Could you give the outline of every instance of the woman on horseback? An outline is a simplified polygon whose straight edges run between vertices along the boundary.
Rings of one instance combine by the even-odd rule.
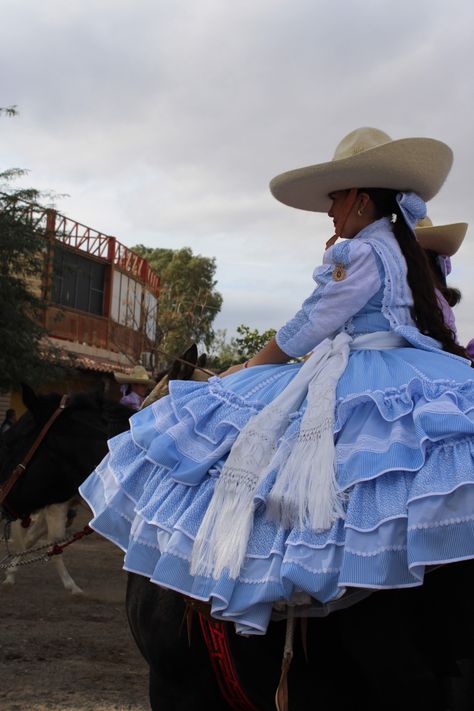
[[[155,583],[208,603],[214,617],[235,622],[238,633],[265,634],[274,605],[336,606],[358,591],[421,586],[429,568],[474,557],[474,384],[470,358],[444,323],[428,261],[414,234],[415,225],[426,215],[426,202],[438,193],[452,165],[451,150],[434,139],[412,138],[393,141],[382,131],[363,127],[343,138],[332,161],[283,173],[271,181],[271,192],[284,205],[326,213],[334,220],[335,235],[328,243],[322,266],[314,270],[315,289],[298,312],[254,358],[205,383],[171,381],[169,395],[131,417],[131,430],[109,441],[109,454],[80,489],[95,514],[90,526],[125,550],[124,569],[144,575]],[[302,362],[287,362],[311,354]]]

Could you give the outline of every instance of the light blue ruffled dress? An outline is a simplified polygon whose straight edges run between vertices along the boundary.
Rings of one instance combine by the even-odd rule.
[[[131,430],[109,441],[109,453],[79,490],[93,510],[92,528],[124,549],[124,569],[144,575],[157,584],[210,603],[214,617],[235,622],[237,631],[259,635],[266,631],[274,602],[289,600],[302,591],[322,603],[337,599],[347,588],[399,588],[421,585],[426,567],[474,557],[474,371],[467,360],[441,351],[436,341],[418,332],[410,314],[412,299],[406,280],[406,265],[386,217],[366,227],[358,236],[327,249],[323,265],[313,272],[317,287],[293,319],[276,334],[279,346],[292,357],[303,356],[322,341],[343,331],[353,336],[389,330],[404,338],[406,346],[382,350],[353,350],[337,386],[334,435],[338,489],[344,493],[345,515],[324,531],[285,529],[267,516],[265,503],[276,473],[261,482],[255,496],[255,515],[245,560],[237,578],[191,576],[190,566],[193,544],[229,450],[245,423],[283,391],[301,367],[299,363],[250,367],[225,378],[212,377],[208,382],[171,381],[169,395],[131,417]],[[280,444],[291,443],[297,435],[306,403],[292,417]]]

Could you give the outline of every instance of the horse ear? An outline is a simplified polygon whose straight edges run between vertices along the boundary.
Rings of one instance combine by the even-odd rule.
[[[185,352],[181,357],[182,359],[187,361],[190,364],[185,364],[181,363],[180,373],[178,377],[182,380],[188,380],[192,378],[194,371],[194,366],[196,365],[198,358],[198,352],[197,347],[194,342]]]
[[[198,358],[197,361],[197,365],[200,367],[205,367],[207,363],[207,355],[206,353],[202,353]]]
[[[22,399],[24,405],[30,412],[34,412],[38,407],[38,399],[33,389],[25,383],[21,383]]]
[[[193,365],[190,365],[183,363],[179,360],[175,360],[170,368],[168,376],[170,380],[180,379],[181,380],[187,380],[192,377],[194,370],[194,366],[197,361],[197,347],[194,342],[180,357],[182,359]]]
[[[179,376],[181,369],[182,363],[181,365],[180,361],[175,360],[171,366],[169,370],[168,375],[169,380],[175,380],[179,378]]]
[[[185,352],[181,357],[183,359],[194,364],[196,364],[198,356],[198,353],[197,346],[194,342]]]

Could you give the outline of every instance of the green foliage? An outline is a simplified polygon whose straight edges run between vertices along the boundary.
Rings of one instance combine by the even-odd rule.
[[[224,329],[219,329],[216,333],[209,352],[207,363],[208,367],[219,372],[223,371],[233,365],[243,361],[243,359],[239,353],[234,336],[227,342],[227,331]]]
[[[235,340],[238,352],[242,359],[246,360],[250,358],[260,350],[276,335],[276,329],[268,329],[260,334],[257,329],[251,329],[242,323],[236,330],[239,335]]]
[[[215,335],[212,324],[222,305],[222,295],[214,289],[216,285],[215,276],[216,266],[215,259],[193,254],[189,247],[177,250],[158,248],[154,249],[139,245],[132,248],[148,261],[151,267],[157,271],[160,276],[161,285],[159,307],[159,334],[157,347],[171,356],[181,353],[193,342],[203,343],[208,349]],[[158,367],[165,367],[169,362],[166,357],[157,352]]]
[[[40,280],[43,263],[42,259],[40,238],[29,222],[16,207],[16,199],[17,193],[9,195],[2,193],[0,199],[0,340],[0,390],[6,390],[25,382],[32,384],[58,377],[62,372],[56,367],[58,361],[57,352],[48,346],[43,339],[45,331],[40,325],[42,310],[42,302],[32,289],[32,285]],[[5,181],[5,172],[0,178]]]
[[[17,168],[9,168],[0,173],[0,344],[0,390],[7,390],[24,382],[35,386],[44,381],[63,378],[70,366],[62,360],[58,350],[50,346],[45,338],[46,332],[41,325],[43,304],[33,287],[41,281],[43,265],[41,237],[34,229],[24,210],[20,208],[19,200],[35,203],[40,199],[54,200],[57,196],[52,193],[41,193],[33,188],[12,189],[10,181],[26,175],[28,171]],[[0,116],[15,117],[18,113],[16,106],[0,107]]]
[[[237,327],[238,337],[232,337],[227,342],[227,334],[226,330],[218,330],[213,342],[209,360],[209,366],[218,371],[224,371],[232,365],[244,362],[257,353],[277,332],[273,329],[268,329],[262,333],[243,324]]]

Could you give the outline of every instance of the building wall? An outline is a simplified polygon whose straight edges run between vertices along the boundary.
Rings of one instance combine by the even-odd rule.
[[[71,392],[104,386],[109,395],[120,397],[118,387],[113,377],[113,370],[128,372],[128,367],[141,362],[141,353],[153,350],[157,321],[159,290],[159,276],[141,256],[124,246],[115,238],[100,232],[47,208],[17,200],[16,207],[21,218],[31,222],[38,234],[38,243],[44,262],[43,277],[29,280],[29,286],[32,292],[43,300],[42,324],[56,346],[83,357],[78,376],[63,382],[44,384],[40,392]],[[0,418],[8,407],[13,407],[20,416],[24,409],[19,391],[0,395]],[[88,371],[85,363],[92,363]]]
[[[127,354],[137,364],[142,352],[152,350],[156,332],[157,308],[157,299],[138,279],[126,274],[105,260],[63,245],[55,245],[53,252],[53,266],[44,324],[50,336],[77,344],[84,344],[117,353]],[[98,309],[97,294],[101,294],[102,307]]]

